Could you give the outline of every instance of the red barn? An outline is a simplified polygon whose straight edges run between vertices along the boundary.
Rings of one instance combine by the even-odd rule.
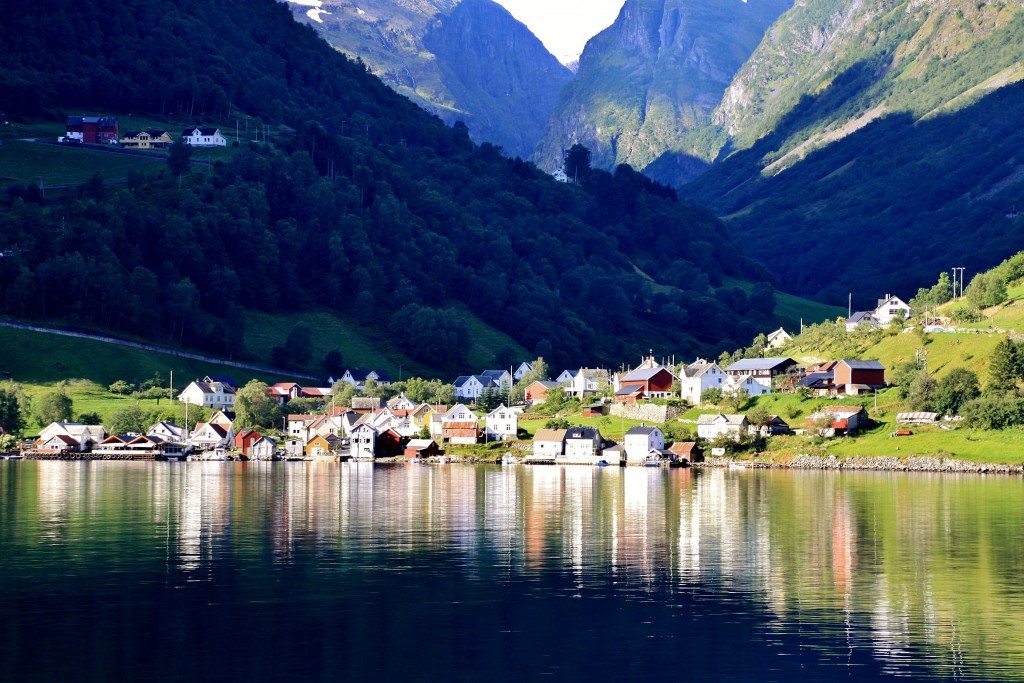
[[[834,384],[838,387],[854,385],[859,385],[871,388],[881,388],[886,386],[885,377],[885,368],[878,360],[840,360],[833,369],[834,375]]]
[[[241,430],[235,434],[234,441],[234,447],[239,449],[243,455],[249,455],[249,450],[252,445],[261,438],[261,435],[257,432],[253,430]]]
[[[100,117],[68,116],[66,124],[66,138],[88,144],[117,144],[119,140],[119,130],[117,117]]]
[[[675,376],[665,367],[647,368],[642,367],[627,374],[619,379],[616,400],[627,400],[630,395],[636,398],[636,390],[640,389],[642,395],[649,398],[666,397],[672,394],[673,384],[676,380]]]

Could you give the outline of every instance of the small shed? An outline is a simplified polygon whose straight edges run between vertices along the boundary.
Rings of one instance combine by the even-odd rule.
[[[439,454],[440,450],[438,444],[434,441],[430,439],[413,439],[408,442],[404,450],[404,457],[407,459],[421,459],[431,457]]]

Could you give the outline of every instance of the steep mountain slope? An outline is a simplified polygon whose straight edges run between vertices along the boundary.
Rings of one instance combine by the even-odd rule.
[[[576,79],[566,88],[534,158],[544,167],[556,165],[567,148],[578,141],[592,150],[595,166],[607,168],[625,162],[661,181],[674,184],[693,177],[704,169],[708,142],[690,133],[706,124],[730,82],[762,38],[769,25],[792,4],[792,0],[627,0],[614,24],[589,41],[581,57]]]
[[[0,200],[0,312],[19,317],[56,320],[197,347],[238,358],[247,357],[245,323],[252,309],[281,314],[313,310],[341,312],[425,368],[462,371],[475,341],[462,310],[509,335],[519,345],[560,365],[612,363],[649,347],[685,354],[738,345],[773,324],[774,291],[763,268],[743,257],[721,224],[705,210],[678,200],[676,193],[626,168],[580,175],[581,185],[559,184],[531,164],[503,156],[493,144],[473,145],[464,126],[447,127],[337,52],[272,0],[52,0],[44,17],[27,3],[6,5],[0,40],[7,49],[0,79],[0,108],[9,119],[62,121],[66,113],[176,116],[183,127],[213,115],[221,126],[255,116],[270,138],[241,145],[233,157],[207,165],[173,165],[156,177],[134,175],[114,186],[97,176],[80,187],[42,193],[36,184],[11,188]],[[722,284],[727,277],[744,278],[751,288]],[[98,152],[83,150],[82,166]]]
[[[528,156],[539,139],[562,86],[571,81],[572,73],[558,62],[531,32],[498,4],[488,0],[304,0],[289,3],[297,19],[313,27],[329,44],[354,58],[359,57],[384,83],[450,123],[460,119],[466,123],[473,139],[501,145],[510,155]]]
[[[951,266],[984,267],[1016,251],[1021,228],[1013,207],[1023,205],[1024,157],[1020,156],[1024,59],[1024,10],[1020,3],[892,0],[809,0],[784,15],[769,33],[728,90],[714,117],[732,137],[720,163],[686,189],[687,195],[712,205],[770,266],[785,288],[826,300],[841,301],[849,291],[860,292],[861,303],[889,291],[909,292]],[[805,258],[793,259],[791,250],[798,249]]]

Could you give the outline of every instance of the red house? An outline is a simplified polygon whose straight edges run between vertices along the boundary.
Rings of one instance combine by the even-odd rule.
[[[117,117],[102,117],[68,116],[66,124],[66,139],[88,144],[117,144],[119,140],[119,130]]]
[[[403,455],[406,438],[401,436],[391,428],[385,431],[377,434],[375,442],[375,455],[387,457]]]
[[[240,450],[243,455],[249,455],[249,450],[252,445],[261,438],[261,435],[257,432],[253,430],[242,430],[235,434],[234,441],[234,447]]]
[[[878,360],[840,360],[833,369],[834,375],[834,384],[838,387],[846,387],[857,385],[868,388],[881,388],[886,386],[885,377],[885,368]],[[854,391],[847,391],[847,393],[857,393]]]
[[[641,367],[620,378],[616,392],[616,400],[629,401],[631,396],[634,401],[640,397],[635,393],[638,388],[642,395],[650,398],[665,397],[672,395],[673,384],[676,380],[675,376],[665,367],[657,367],[651,368]]]

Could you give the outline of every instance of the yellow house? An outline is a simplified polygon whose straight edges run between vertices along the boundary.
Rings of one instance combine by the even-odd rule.
[[[305,454],[309,457],[313,457],[328,456],[336,453],[341,447],[341,439],[334,435],[317,435],[312,438],[306,443],[305,450]]]
[[[447,406],[439,405],[431,405],[426,403],[422,403],[411,411],[409,415],[413,425],[418,429],[422,429],[425,426],[429,428],[431,415],[436,414],[443,414],[447,412]]]
[[[170,136],[166,131],[157,129],[147,129],[147,130],[135,132],[128,132],[120,140],[121,145],[126,148],[144,149],[163,148],[170,147],[173,142]]]

